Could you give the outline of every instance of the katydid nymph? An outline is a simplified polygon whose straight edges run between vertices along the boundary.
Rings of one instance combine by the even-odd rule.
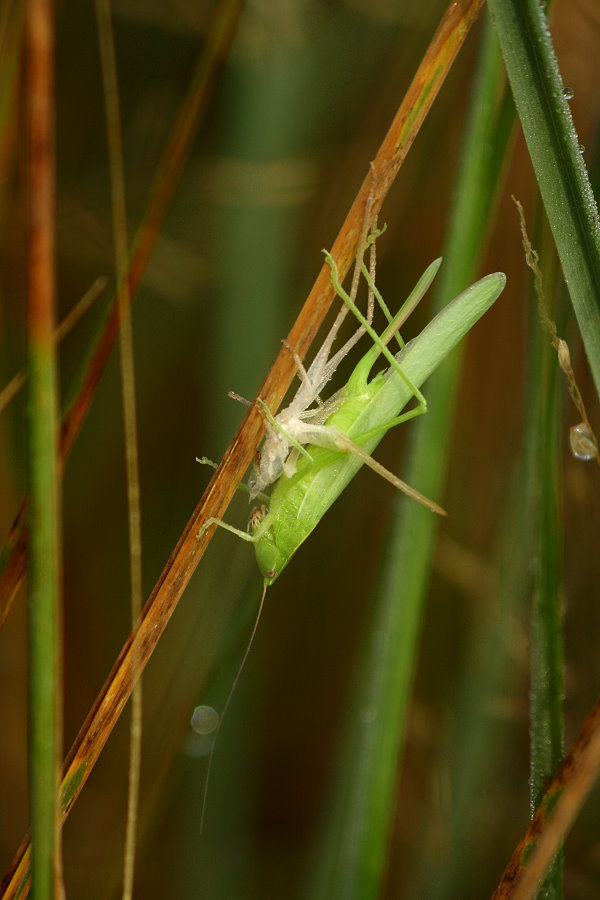
[[[374,282],[374,242],[380,232],[374,231],[359,251],[350,295],[342,287],[334,258],[324,250],[334,290],[345,304],[307,371],[291,346],[301,383],[293,400],[276,417],[260,402],[267,422],[267,434],[248,489],[252,500],[272,485],[268,500],[252,512],[247,533],[215,518],[207,520],[202,531],[215,524],[254,544],[257,563],[263,578],[264,587],[252,634],[225,703],[216,731],[208,762],[201,819],[202,830],[210,770],[218,732],[244,666],[258,626],[268,586],[274,583],[296,552],[364,463],[400,490],[438,514],[445,511],[376,462],[370,454],[389,429],[427,410],[420,386],[500,295],[506,280],[502,272],[488,275],[456,297],[432,320],[418,336],[405,345],[397,332],[436,276],[441,260],[434,261],[427,269],[398,313],[392,318]],[[334,373],[340,361],[366,332],[374,343],[357,364],[345,386],[327,400],[321,401],[320,393]],[[333,357],[331,351],[342,321],[349,309],[361,325]],[[368,284],[367,317],[362,316],[355,303],[361,270]],[[371,326],[375,297],[389,323],[380,336]],[[368,380],[379,356],[383,355],[390,366]],[[363,264],[364,247],[371,243],[371,271]],[[394,356],[387,347],[394,337],[402,349]],[[403,413],[403,409],[413,396],[418,404]]]
[[[343,290],[334,259],[324,250],[335,292],[361,323],[360,328],[332,358],[328,358],[337,331],[336,322],[307,372],[295,354],[302,385],[292,403],[275,418],[266,409],[267,435],[254,478],[249,483],[251,499],[272,483],[269,503],[253,511],[247,533],[215,518],[207,520],[202,531],[216,524],[254,544],[257,562],[266,587],[274,583],[295,553],[364,463],[392,484],[438,514],[445,511],[377,463],[370,454],[389,429],[423,412],[427,408],[419,387],[501,294],[506,280],[502,272],[488,275],[461,293],[440,312],[417,337],[404,346],[396,332],[432,282],[442,260],[433,261],[399,312],[392,319],[360,255],[357,266],[361,267],[369,287],[369,310],[365,319],[355,306],[355,284],[350,295]],[[318,395],[333,373],[342,357],[366,331],[374,343],[356,366],[345,386],[323,403]],[[389,324],[379,337],[371,327],[373,293],[383,307]],[[368,380],[374,365],[382,354],[390,366]],[[386,346],[395,335],[402,349],[394,356]],[[417,397],[418,405],[402,413],[411,396]]]

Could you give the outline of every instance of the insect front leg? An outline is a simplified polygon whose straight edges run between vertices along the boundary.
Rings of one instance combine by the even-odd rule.
[[[243,531],[216,517],[211,517],[202,525],[197,534],[196,539],[199,540],[207,530],[214,525],[222,528],[226,530],[245,541],[252,543],[256,543],[256,537],[247,531]]]
[[[255,544],[261,537],[270,524],[270,518],[267,506],[264,502],[260,507],[254,508],[251,514],[246,531],[236,528],[223,520],[216,517],[212,517],[207,520],[198,531],[197,539],[198,541],[208,529],[214,525],[220,527],[247,542]]]

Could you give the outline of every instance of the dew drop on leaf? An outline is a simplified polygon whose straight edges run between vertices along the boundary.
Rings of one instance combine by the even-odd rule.
[[[571,451],[574,457],[583,461],[587,461],[595,457],[598,453],[598,449],[595,437],[587,425],[582,422],[570,428],[570,445]]]

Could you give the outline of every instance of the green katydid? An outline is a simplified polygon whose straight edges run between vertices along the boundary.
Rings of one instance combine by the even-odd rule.
[[[334,259],[324,250],[334,289],[345,304],[308,370],[291,347],[302,384],[290,404],[275,417],[263,406],[268,428],[261,455],[248,486],[251,499],[259,496],[264,488],[273,484],[268,502],[252,512],[247,533],[215,518],[207,520],[202,531],[216,524],[254,544],[257,562],[263,578],[263,592],[251,636],[221,713],[208,760],[200,827],[202,832],[210,772],[218,733],[254,640],[268,587],[276,580],[294,554],[364,463],[432,511],[444,514],[443,510],[376,462],[370,454],[389,429],[427,410],[425,400],[418,388],[501,294],[507,278],[501,273],[490,274],[460,294],[437,315],[416,338],[404,345],[397,331],[431,284],[442,260],[436,260],[429,266],[398,313],[392,318],[374,283],[374,241],[380,232],[374,231],[360,249],[350,294],[343,289]],[[374,344],[359,361],[345,386],[324,403],[319,396],[340,362],[364,333],[370,334]],[[332,346],[347,310],[351,310],[361,325],[338,352],[330,356]],[[361,270],[369,287],[366,319],[356,308],[355,302]],[[375,296],[389,322],[381,337],[371,328]],[[390,367],[368,379],[379,355],[385,355]],[[371,272],[365,268],[362,258],[367,243],[371,243]],[[394,335],[402,348],[394,357],[387,345]],[[407,412],[401,412],[413,395],[419,403]]]
[[[208,519],[202,530],[217,524],[254,545],[257,561],[266,587],[275,581],[298,549],[364,463],[398,488],[436,512],[443,514],[443,510],[385,469],[369,455],[389,429],[424,411],[425,405],[419,387],[499,296],[507,280],[502,273],[488,275],[467,289],[446,306],[420,333],[394,356],[386,346],[434,278],[441,260],[437,260],[429,266],[407,301],[380,337],[372,330],[369,313],[366,320],[356,308],[353,297],[345,292],[340,283],[337,267],[331,255],[325,251],[326,260],[331,270],[331,279],[336,292],[361,323],[357,336],[367,331],[373,339],[374,344],[358,363],[344,388],[315,409],[307,409],[307,399],[315,400],[353,338],[328,362],[327,357],[331,346],[328,334],[325,357],[318,362],[319,377],[315,379],[313,366],[306,372],[297,356],[296,361],[303,383],[292,403],[276,419],[266,410],[268,433],[265,443],[275,445],[266,456],[268,472],[261,474],[265,454],[264,449],[256,477],[250,481],[251,498],[274,481],[267,510],[265,505],[253,511],[247,533],[217,519]],[[389,368],[369,379],[374,364],[382,353],[390,364]],[[382,301],[371,276],[363,264],[362,269],[372,292]],[[402,415],[402,411],[413,394],[420,400],[420,404]]]

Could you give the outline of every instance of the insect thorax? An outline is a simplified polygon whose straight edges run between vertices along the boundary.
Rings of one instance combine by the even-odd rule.
[[[274,483],[282,473],[285,460],[289,454],[290,445],[285,436],[271,429],[268,433],[261,450],[259,463],[255,467],[254,477],[249,478],[250,498],[255,499],[257,495],[270,485]]]

